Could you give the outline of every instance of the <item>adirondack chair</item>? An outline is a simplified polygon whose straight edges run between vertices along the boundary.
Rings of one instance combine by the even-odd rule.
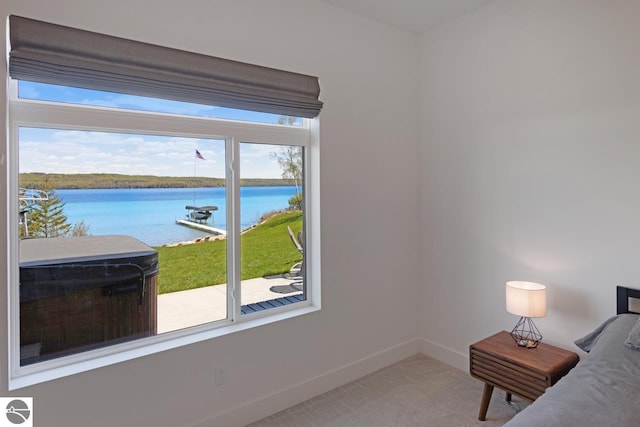
[[[303,277],[304,273],[304,256],[303,237],[302,232],[298,232],[298,237],[294,234],[290,226],[287,226],[288,232],[291,240],[293,244],[300,253],[303,254],[303,261],[297,262],[291,267],[287,277],[297,280],[296,281],[302,282]]]

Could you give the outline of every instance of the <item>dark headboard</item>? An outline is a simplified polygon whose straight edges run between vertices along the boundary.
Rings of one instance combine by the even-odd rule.
[[[617,286],[617,314],[627,313],[634,312],[629,310],[629,298],[640,299],[640,290],[636,289],[627,288],[622,286]]]

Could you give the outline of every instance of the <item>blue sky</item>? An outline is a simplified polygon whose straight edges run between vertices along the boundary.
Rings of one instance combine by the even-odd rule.
[[[111,173],[165,176],[194,176],[194,167],[197,176],[224,177],[225,154],[223,141],[218,140],[200,139],[53,129],[21,128],[19,135],[20,172],[71,173]],[[46,100],[140,110],[273,123],[277,123],[277,115],[165,100],[26,82],[20,82],[19,97],[24,98]],[[240,144],[241,174],[243,178],[278,178],[282,176],[279,166],[270,154],[279,150],[279,147],[256,144]],[[196,148],[206,160],[196,159],[195,154]]]
[[[22,98],[64,102],[89,105],[138,110],[179,114],[206,117],[267,123],[277,123],[280,116],[276,114],[264,113],[176,101],[100,91],[37,83],[24,81],[19,81],[19,97]]]

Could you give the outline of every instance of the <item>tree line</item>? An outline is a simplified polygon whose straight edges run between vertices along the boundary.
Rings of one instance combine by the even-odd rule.
[[[121,189],[144,188],[200,188],[223,187],[226,179],[220,178],[194,177],[163,177],[143,175],[129,175],[100,173],[82,174],[51,174],[34,172],[36,173],[20,173],[19,184],[21,188],[41,189],[46,181],[56,182],[56,189]],[[294,179],[241,179],[241,186],[270,186],[295,185]]]

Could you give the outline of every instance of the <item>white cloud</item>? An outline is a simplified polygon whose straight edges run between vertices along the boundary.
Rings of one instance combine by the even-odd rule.
[[[220,140],[195,139],[179,137],[164,137],[152,135],[133,135],[99,132],[21,128],[19,146],[20,172],[70,173],[104,173],[137,174],[164,176],[192,176],[195,168],[197,176],[216,177],[224,177],[225,169],[225,142]],[[280,150],[278,146],[245,143],[241,145],[241,175],[245,178],[281,178],[280,168],[270,153]],[[195,159],[196,147],[206,160]]]

